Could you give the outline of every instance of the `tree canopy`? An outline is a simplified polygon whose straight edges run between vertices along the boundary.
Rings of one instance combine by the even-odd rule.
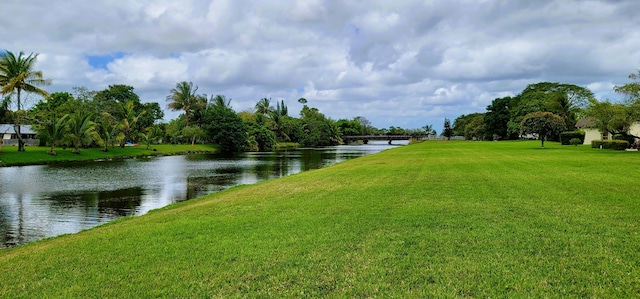
[[[16,91],[16,100],[18,113],[15,119],[15,123],[16,133],[19,140],[18,144],[19,146],[18,151],[24,151],[24,143],[22,139],[21,128],[21,122],[20,111],[22,110],[21,99],[21,95],[23,91],[38,94],[44,97],[48,97],[50,95],[44,90],[37,86],[50,85],[52,80],[44,79],[42,72],[34,70],[38,54],[34,53],[25,56],[24,52],[20,52],[17,56],[9,50],[0,55],[0,92],[5,95]]]
[[[535,134],[541,142],[541,147],[544,148],[544,142],[550,137],[561,132],[565,129],[564,120],[559,116],[550,112],[533,112],[526,115],[521,122],[520,127],[521,134]]]

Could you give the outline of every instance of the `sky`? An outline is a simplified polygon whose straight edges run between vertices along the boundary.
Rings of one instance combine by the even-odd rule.
[[[400,127],[409,129],[432,125],[440,133],[446,117],[452,121],[460,115],[484,111],[494,98],[517,95],[530,83],[557,82],[588,87],[600,100],[620,98],[612,90],[614,86],[629,83],[628,75],[640,69],[640,0],[569,0],[547,1],[512,0],[338,1],[150,0],[115,1],[111,0],[0,0],[0,48],[14,52],[39,53],[36,69],[53,82],[44,90],[71,92],[73,87],[102,90],[113,84],[131,85],[143,102],[159,102],[169,120],[180,114],[166,108],[166,98],[179,81],[192,82],[199,87],[198,93],[227,96],[235,111],[252,110],[260,98],[271,98],[273,105],[283,99],[291,116],[298,117],[302,106],[296,101],[302,97],[332,120],[349,119],[362,115],[376,128]],[[32,104],[40,100],[31,95]]]

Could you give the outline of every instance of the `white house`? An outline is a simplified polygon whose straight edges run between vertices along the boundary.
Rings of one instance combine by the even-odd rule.
[[[607,132],[600,132],[600,130],[592,127],[594,121],[587,118],[579,120],[576,124],[576,127],[580,129],[585,132],[585,138],[583,144],[590,144],[594,140],[606,140],[611,139],[612,135]],[[640,121],[636,121],[630,126],[629,134],[636,136],[640,136]]]
[[[0,137],[2,137],[3,145],[5,146],[18,145],[18,137],[15,131],[13,124],[0,124]],[[31,125],[21,125],[21,134],[25,145],[34,146],[39,146],[39,141],[36,137],[36,132],[32,130]]]

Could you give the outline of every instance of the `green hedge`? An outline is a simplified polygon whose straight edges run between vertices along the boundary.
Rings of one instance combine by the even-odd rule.
[[[629,144],[634,144],[635,142],[635,137],[629,135],[623,134],[616,134],[612,136],[613,141],[614,140],[625,140],[629,142]]]
[[[603,149],[626,150],[629,146],[629,142],[625,140],[593,140],[591,144],[592,149],[593,148],[598,148],[602,147]]]
[[[560,140],[562,145],[569,145],[571,144],[570,140],[574,138],[576,138],[580,139],[582,145],[583,142],[584,144],[585,134],[585,133],[581,131],[565,131],[567,132],[562,132],[560,135]]]

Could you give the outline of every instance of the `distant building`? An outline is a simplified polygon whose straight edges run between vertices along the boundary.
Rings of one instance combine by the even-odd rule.
[[[576,124],[576,128],[580,129],[585,132],[584,144],[590,144],[594,140],[608,140],[612,138],[611,134],[608,132],[602,132],[597,128],[594,127],[595,120],[589,118],[585,118],[580,120]],[[640,136],[640,121],[635,121],[631,126],[628,133],[635,136]]]
[[[13,124],[0,124],[0,137],[2,137],[3,145],[6,146],[18,145],[18,137],[15,131]],[[31,125],[21,125],[21,132],[22,138],[26,145],[33,146],[39,146],[39,141],[36,137],[36,132],[32,130]]]

